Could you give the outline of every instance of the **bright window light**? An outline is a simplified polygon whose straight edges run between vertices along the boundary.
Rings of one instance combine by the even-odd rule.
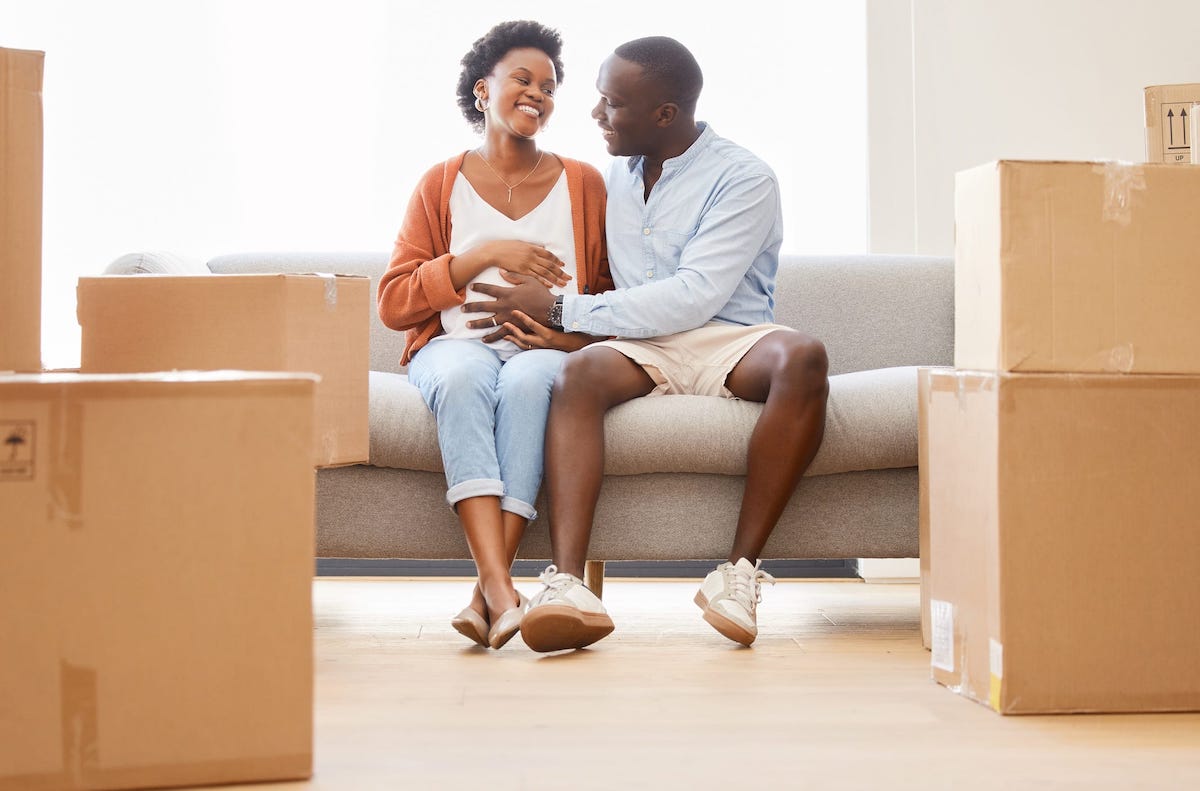
[[[526,2],[505,15],[494,2],[464,0],[448,3],[370,1],[305,2],[274,0],[108,0],[96,3],[61,0],[0,0],[0,46],[45,50],[44,323],[43,358],[48,368],[79,365],[79,330],[74,317],[75,282],[129,251],[164,250],[205,260],[218,254],[259,250],[389,250],[418,175],[434,163],[479,142],[456,109],[454,90],[462,54],[493,24],[508,18],[533,18],[563,32],[565,76],[542,146],[605,168],[609,159],[592,118],[597,67],[616,44],[645,35],[672,35],[694,51],[707,81],[697,114],[720,134],[748,147],[775,168],[783,189],[786,253],[862,252],[867,248],[865,8],[864,2],[738,2],[651,3],[640,0]]]

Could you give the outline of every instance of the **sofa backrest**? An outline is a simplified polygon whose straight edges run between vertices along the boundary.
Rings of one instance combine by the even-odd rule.
[[[776,321],[806,332],[825,343],[832,374],[908,365],[953,365],[954,324],[954,265],[951,257],[860,254],[831,256],[782,255],[776,289]]]
[[[782,255],[777,279],[776,320],[820,339],[828,351],[831,374],[907,365],[951,365],[953,360],[953,263],[951,258],[868,254],[834,256]],[[225,255],[208,261],[209,270],[218,274],[264,272],[317,272],[369,276],[372,296],[389,259],[387,252],[335,253],[272,252]],[[396,372],[403,347],[403,333],[392,331],[382,324],[371,302],[370,369]]]

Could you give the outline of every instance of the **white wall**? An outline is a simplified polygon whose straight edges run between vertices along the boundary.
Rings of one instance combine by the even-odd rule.
[[[873,252],[913,252],[950,255],[953,251],[953,179],[956,172],[997,158],[1145,160],[1143,89],[1146,85],[1200,82],[1200,4],[1194,0],[886,0],[867,0],[870,218],[870,245]]]
[[[616,44],[642,35],[670,34],[691,47],[704,68],[706,85],[697,113],[720,133],[748,147],[774,167],[782,185],[787,252],[846,252],[866,249],[865,48],[863,0],[852,2],[745,0],[732,12],[719,0],[697,0],[686,7],[631,0],[531,0],[519,5],[470,0],[447,3],[403,3],[387,0],[0,0],[0,46],[45,50],[45,162],[43,272],[43,361],[67,368],[80,362],[74,298],[77,279],[134,250],[161,249],[201,259],[224,253],[257,250],[389,250],[414,183],[432,163],[479,142],[459,114],[452,95],[462,53],[495,22],[511,17],[538,19],[563,31],[566,74],[543,146],[606,168],[610,160],[591,115],[597,66]]]

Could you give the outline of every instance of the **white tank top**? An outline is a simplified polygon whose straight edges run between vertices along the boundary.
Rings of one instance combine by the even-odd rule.
[[[488,241],[515,239],[543,246],[561,260],[567,274],[577,279],[574,238],[570,200],[565,170],[544,200],[529,213],[515,221],[504,215],[481,198],[467,179],[460,174],[455,180],[449,202],[452,228],[449,251],[455,255]],[[441,318],[444,334],[435,337],[431,343],[446,338],[480,338],[492,332],[492,328],[470,329],[465,323],[488,314],[463,312],[460,305],[441,311]],[[489,267],[468,283],[466,298],[468,302],[490,299],[487,295],[470,290],[473,283],[484,283],[512,286],[499,275],[498,267]],[[510,341],[502,340],[489,344],[505,361],[521,350]],[[577,290],[574,278],[567,286],[550,289],[555,295]]]

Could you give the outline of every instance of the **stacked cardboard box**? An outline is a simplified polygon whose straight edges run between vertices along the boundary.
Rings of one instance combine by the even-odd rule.
[[[1200,134],[1200,99],[1196,103],[1192,105],[1192,109],[1189,128],[1190,132],[1190,140],[1195,141]],[[1193,143],[1190,150],[1191,156],[1191,164],[1195,165],[1200,164],[1200,144]]]
[[[108,279],[81,294],[80,315],[86,317],[84,367],[121,373],[10,373],[40,371],[42,114],[42,52],[0,50],[0,390],[0,789],[116,789],[300,779],[312,774],[313,678],[311,588],[314,559],[314,467],[366,460],[369,281],[331,276],[266,276],[241,280],[212,276],[190,286],[149,277]]]
[[[314,372],[320,376],[316,397],[315,464],[322,467],[366,462],[368,454],[369,278],[348,276],[263,274],[259,275],[117,275],[80,278],[77,291],[77,315],[82,331],[82,371],[87,372],[146,372],[172,370],[237,370]]]
[[[937,682],[1004,713],[1200,710],[1200,680],[1189,670],[1200,664],[1200,579],[1193,570],[1200,549],[1200,363],[1200,260],[1200,226],[1191,218],[1200,202],[1200,170],[1149,164],[1002,161],[962,172],[956,180],[956,368],[922,371],[922,441],[927,453],[929,605],[933,674]]]
[[[1194,107],[1200,100],[1200,83],[1150,86],[1144,89],[1146,126],[1147,161],[1153,163],[1178,164],[1189,164],[1197,161],[1196,155],[1198,148],[1195,144],[1195,132],[1193,126],[1196,122]]]
[[[312,762],[312,611],[314,472],[311,464],[314,376],[228,373],[121,375],[36,374],[0,376],[0,636],[0,789],[104,789],[195,785],[308,777]]]
[[[41,333],[42,151],[42,81],[44,52],[0,48],[0,283],[0,371],[38,371],[41,367]]]

